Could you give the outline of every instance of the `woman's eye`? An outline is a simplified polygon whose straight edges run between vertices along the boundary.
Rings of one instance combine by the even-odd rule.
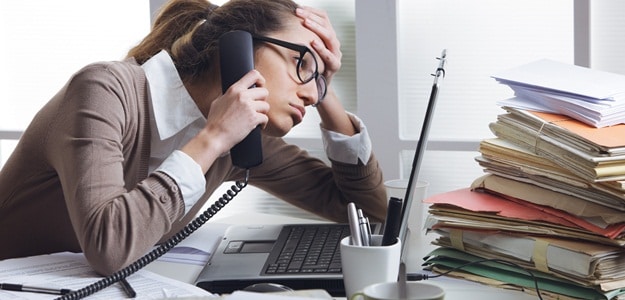
[[[313,60],[312,60],[310,55],[307,55],[302,58],[301,59],[300,64],[300,68],[307,71],[311,72],[314,71],[315,65]]]
[[[300,63],[301,59],[302,58],[298,56],[294,56],[293,59],[296,65],[298,65]]]

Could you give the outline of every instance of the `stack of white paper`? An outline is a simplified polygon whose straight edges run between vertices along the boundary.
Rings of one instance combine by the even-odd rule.
[[[492,76],[499,82],[509,86],[515,93],[515,97],[497,102],[499,105],[566,115],[593,126],[602,127],[625,123],[625,75],[600,71],[545,59],[534,62],[501,72]]]

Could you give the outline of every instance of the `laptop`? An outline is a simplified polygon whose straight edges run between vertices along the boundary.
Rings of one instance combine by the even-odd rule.
[[[340,240],[350,234],[349,224],[327,223],[308,224],[233,225],[226,230],[223,238],[214,253],[196,279],[195,285],[216,294],[226,294],[259,283],[275,283],[284,285],[296,290],[303,289],[323,289],[336,298],[345,296],[341,267],[339,248]],[[434,76],[434,83],[431,90],[424,120],[412,165],[407,191],[404,199],[399,237],[402,242],[402,256],[404,256],[409,215],[413,194],[426,145],[439,87],[439,77],[444,76],[444,65],[447,51],[443,50],[438,67]],[[379,234],[383,231],[379,224],[372,224],[372,233]]]

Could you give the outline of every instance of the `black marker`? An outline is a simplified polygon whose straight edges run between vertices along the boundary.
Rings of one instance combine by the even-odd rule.
[[[391,197],[389,201],[387,213],[382,240],[382,246],[388,246],[394,244],[399,234],[402,215],[401,216],[402,208],[402,200],[398,198]]]
[[[62,289],[42,287],[30,286],[18,284],[4,283],[0,283],[0,289],[3,290],[13,291],[26,292],[32,292],[49,294],[60,295],[64,295],[73,292],[69,289]]]

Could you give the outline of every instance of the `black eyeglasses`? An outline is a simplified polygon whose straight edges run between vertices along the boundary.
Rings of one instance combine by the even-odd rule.
[[[315,106],[321,102],[326,95],[327,89],[326,78],[318,72],[318,63],[312,51],[307,46],[290,43],[285,41],[263,36],[253,35],[253,39],[256,40],[273,44],[292,50],[296,51],[300,54],[297,58],[296,73],[298,78],[303,85],[314,79],[315,80],[318,94],[317,102],[312,106]]]

